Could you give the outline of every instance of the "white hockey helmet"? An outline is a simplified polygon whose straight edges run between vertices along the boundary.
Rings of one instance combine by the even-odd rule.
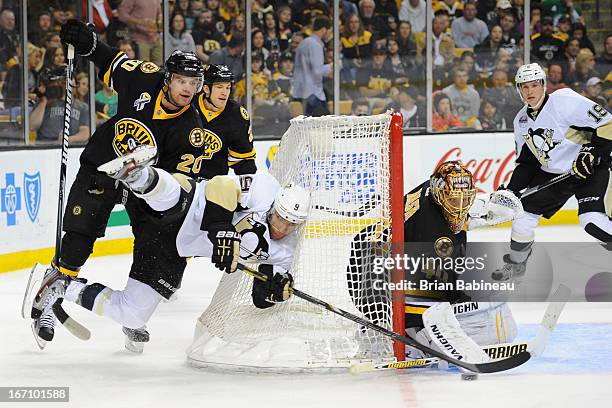
[[[310,204],[310,194],[302,187],[290,184],[280,189],[275,198],[273,208],[283,219],[293,224],[300,224],[306,221]]]
[[[544,88],[546,88],[546,74],[540,65],[536,63],[532,63],[530,64],[525,64],[519,67],[515,76],[515,85],[518,93],[522,100],[523,99],[520,87],[521,84],[528,82],[539,80]]]

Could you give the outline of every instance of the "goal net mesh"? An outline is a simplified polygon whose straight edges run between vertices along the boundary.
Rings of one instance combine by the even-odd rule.
[[[373,263],[375,252],[386,253],[390,248],[388,229],[390,221],[390,179],[389,158],[391,114],[372,116],[331,116],[319,118],[295,117],[282,139],[270,171],[283,186],[292,183],[301,185],[311,193],[311,203],[307,223],[298,230],[299,238],[291,271],[295,281],[294,286],[304,292],[392,330],[391,297],[384,284],[390,280],[387,273],[376,273]],[[189,362],[194,365],[231,369],[288,371],[347,367],[357,361],[390,361],[394,358],[392,341],[379,334],[294,296],[267,309],[257,309],[251,301],[252,277],[238,271],[230,275],[224,274],[209,306],[198,319],[193,343],[187,351]]]

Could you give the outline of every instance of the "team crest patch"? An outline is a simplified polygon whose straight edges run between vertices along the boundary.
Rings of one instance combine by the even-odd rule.
[[[160,71],[160,67],[152,62],[146,61],[148,62],[143,62],[140,66],[141,71],[144,73],[152,73]]]
[[[77,205],[75,205],[72,210],[72,214],[76,216],[77,216],[81,215],[82,211],[82,210],[81,206]]]
[[[221,139],[214,133],[208,130],[204,130],[202,138],[203,138],[201,145],[205,149],[202,155],[205,159],[209,159],[217,152],[221,150],[222,144]],[[190,136],[190,142],[191,140],[191,134]]]
[[[554,129],[549,129],[539,128],[535,129],[529,128],[527,134],[523,135],[525,142],[541,164],[547,165],[550,160],[550,152],[562,142],[553,139]]]
[[[250,117],[246,109],[242,106],[240,106],[240,111],[242,116],[245,120],[249,120],[250,118]]]
[[[151,101],[151,97],[149,93],[145,92],[143,92],[139,97],[139,98],[135,100],[133,105],[136,109],[136,111],[141,111],[145,106],[147,104]]]
[[[522,115],[519,119],[519,124],[524,124],[528,122],[528,120],[527,115]]]
[[[192,146],[196,147],[198,148],[203,146],[205,140],[204,139],[204,130],[200,128],[193,128],[189,135],[189,140]]]
[[[265,235],[267,229],[265,225],[253,219],[253,214],[248,214],[236,223],[235,226],[236,231],[240,233],[242,237],[242,241],[240,247],[240,254],[241,258],[251,261],[261,261],[266,260],[270,257],[269,252],[269,243]]]
[[[40,208],[41,192],[41,176],[40,172],[36,172],[38,173],[31,175],[24,172],[24,195],[27,213],[29,218],[31,222],[34,222],[38,214]]]
[[[115,136],[113,140],[113,147],[117,156],[122,156],[133,150],[136,147],[140,145],[146,145],[157,146],[152,132],[141,122],[132,118],[125,118],[118,121],[115,125]]]
[[[435,252],[439,257],[443,258],[447,258],[453,254],[454,248],[452,241],[449,237],[440,237],[435,241],[434,248]]]

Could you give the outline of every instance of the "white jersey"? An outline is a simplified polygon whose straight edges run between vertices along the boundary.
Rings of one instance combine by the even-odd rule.
[[[242,236],[241,247],[241,257],[243,261],[250,263],[260,263],[273,264],[275,272],[283,272],[289,270],[293,259],[293,254],[297,241],[297,233],[293,232],[280,240],[271,240],[266,219],[280,186],[275,178],[268,173],[259,171],[255,175],[239,176],[231,176],[238,185],[245,187],[241,189],[240,206],[245,210],[239,210],[234,213],[233,223]],[[196,184],[196,190],[185,219],[181,227],[176,240],[177,250],[180,256],[187,257],[194,256],[211,257],[213,247],[208,237],[208,233],[200,229],[206,204],[204,191],[207,181],[203,181]]]
[[[582,96],[570,89],[559,89],[549,95],[534,120],[529,114],[527,105],[523,107],[517,114],[514,120],[514,130],[517,155],[520,155],[522,147],[527,146],[541,165],[542,170],[550,173],[559,174],[571,171],[572,164],[583,144],[590,142],[594,130],[610,122],[612,117],[606,110],[594,102]]]

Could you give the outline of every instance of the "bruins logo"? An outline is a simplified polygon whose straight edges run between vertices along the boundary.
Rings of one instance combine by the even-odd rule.
[[[73,215],[78,216],[82,214],[82,207],[78,205],[75,205],[72,210]]]
[[[240,111],[242,116],[245,120],[249,120],[250,118],[250,117],[246,109],[242,106],[240,106]]]
[[[204,143],[204,130],[200,128],[193,128],[189,135],[189,140],[192,146],[196,147],[197,148],[202,147]]]
[[[217,152],[221,150],[222,144],[221,139],[214,133],[208,130],[203,130],[201,136],[201,141],[198,142],[200,146],[196,146],[192,140],[193,130],[190,136],[190,142],[197,147],[204,146],[204,151],[202,155],[205,159],[209,159]]]
[[[265,236],[266,231],[267,229],[265,225],[253,219],[253,214],[248,214],[236,223],[235,226],[236,231],[240,233],[242,237],[242,242],[240,248],[241,258],[252,261],[259,260],[257,261],[267,260],[269,257],[269,243]]]
[[[454,251],[454,246],[452,240],[448,237],[440,237],[435,241],[434,246],[435,253],[441,258],[446,258],[452,255]]]
[[[140,66],[141,71],[144,73],[152,73],[157,72],[161,69],[160,68],[159,66],[152,62],[146,61],[148,62],[143,62]]]
[[[148,129],[146,125],[135,119],[130,118],[126,118],[118,121],[115,125],[115,136],[113,140],[113,148],[118,156],[122,156],[133,150],[136,147],[140,145],[146,145],[157,146],[152,132]]]

